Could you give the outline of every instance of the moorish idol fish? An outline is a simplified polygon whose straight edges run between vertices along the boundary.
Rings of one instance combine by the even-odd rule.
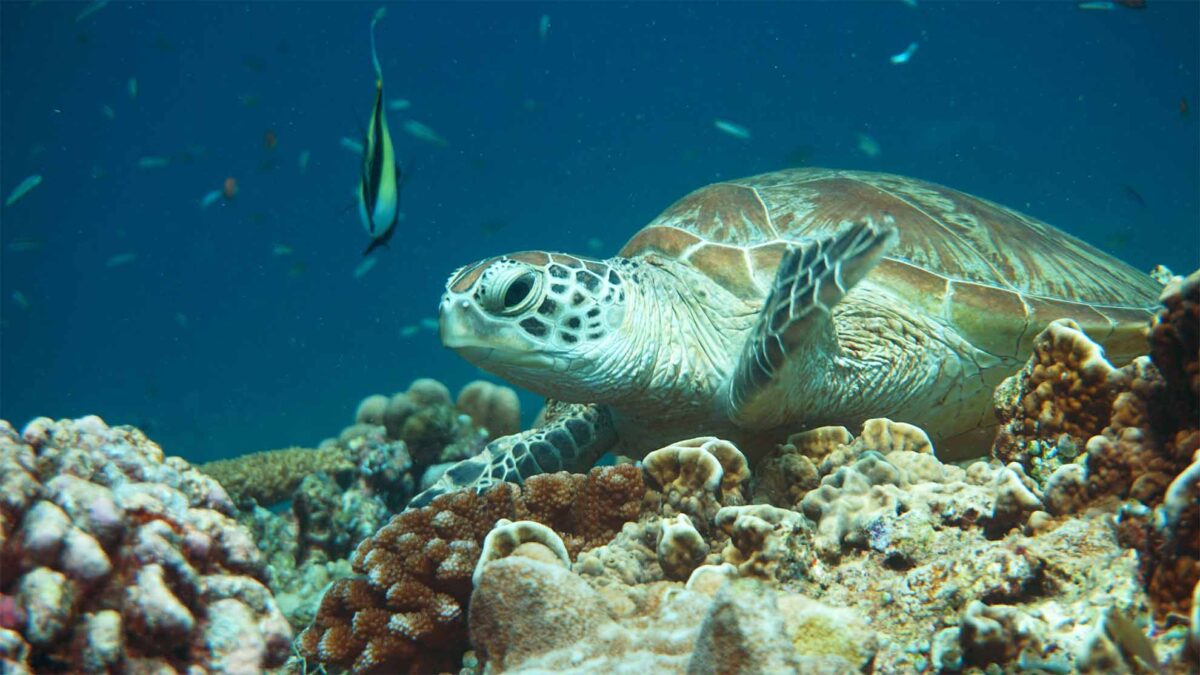
[[[365,227],[372,240],[362,255],[367,256],[376,248],[387,244],[393,234],[398,220],[399,192],[402,185],[402,174],[396,163],[393,145],[387,125],[382,72],[375,45],[375,26],[385,13],[385,8],[380,8],[375,14],[371,23],[371,52],[376,75],[376,96],[363,145],[361,176],[359,195],[359,213]]]

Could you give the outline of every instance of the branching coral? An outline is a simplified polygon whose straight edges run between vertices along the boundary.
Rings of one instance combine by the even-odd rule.
[[[0,602],[9,604],[11,620],[0,626],[3,635],[4,668],[30,668],[38,672],[131,672],[205,670],[212,672],[254,671],[281,665],[289,653],[291,631],[266,587],[264,565],[248,532],[233,520],[234,505],[219,484],[177,458],[164,458],[161,449],[134,428],[109,428],[100,418],[88,417],[73,421],[33,420],[19,436],[6,422],[0,422],[0,472],[5,488],[0,510]],[[23,652],[24,664],[12,659]]]

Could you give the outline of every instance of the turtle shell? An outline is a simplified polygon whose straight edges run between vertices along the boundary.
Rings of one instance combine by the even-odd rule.
[[[1146,352],[1144,333],[1161,287],[1147,275],[1084,242],[1045,223],[989,201],[917,179],[881,173],[817,169],[792,169],[706,186],[680,199],[634,236],[619,253],[626,257],[665,257],[686,263],[740,298],[752,302],[766,297],[787,242],[830,234],[853,222],[894,220],[900,239],[867,278],[952,328],[978,348],[999,356],[1024,357],[1035,336],[1050,320],[1072,318],[1116,360]]]

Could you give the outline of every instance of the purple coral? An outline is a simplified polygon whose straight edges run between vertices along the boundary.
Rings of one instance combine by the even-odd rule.
[[[291,631],[265,584],[265,567],[249,533],[233,520],[234,506],[221,486],[177,458],[164,458],[161,448],[134,428],[110,428],[96,416],[73,420],[34,419],[19,436],[7,422],[0,421],[0,567],[7,572],[0,578],[0,670],[49,672],[171,670],[256,671],[281,665],[289,655]]]

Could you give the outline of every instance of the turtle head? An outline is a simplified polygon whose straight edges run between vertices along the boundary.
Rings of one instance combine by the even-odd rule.
[[[542,252],[522,252],[485,260],[458,270],[450,279],[440,307],[439,327],[443,344],[484,369],[535,392],[570,402],[593,400],[598,383],[609,380],[604,375],[613,340],[617,340],[625,320],[627,289],[620,272],[608,262]]]

